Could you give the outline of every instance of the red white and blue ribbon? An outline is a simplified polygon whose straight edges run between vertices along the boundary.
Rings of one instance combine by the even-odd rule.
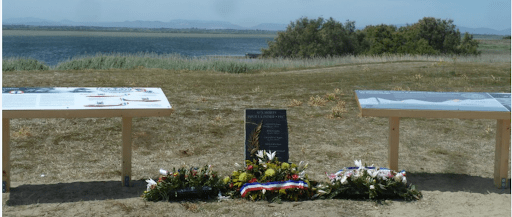
[[[248,192],[255,191],[264,190],[264,189],[269,191],[272,190],[276,190],[293,188],[300,189],[306,189],[309,187],[307,183],[301,180],[297,181],[289,180],[290,181],[278,182],[259,183],[257,182],[251,183],[247,183],[243,185],[240,191],[242,197],[245,197]]]

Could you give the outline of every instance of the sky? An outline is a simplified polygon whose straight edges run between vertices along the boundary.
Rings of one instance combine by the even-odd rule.
[[[250,27],[263,23],[270,23],[287,24],[302,17],[307,17],[313,19],[320,17],[327,18],[331,17],[338,21],[344,22],[348,20],[355,21],[357,27],[364,27],[368,25],[389,24],[412,24],[425,17],[433,17],[443,19],[453,19],[455,25],[473,28],[489,28],[499,30],[511,28],[511,0],[505,0],[187,0],[57,0],[2,0],[2,19],[30,17],[58,21],[66,19],[77,22],[117,22],[141,20],[146,21],[159,21],[166,22],[177,19],[213,21],[226,21],[244,27]]]

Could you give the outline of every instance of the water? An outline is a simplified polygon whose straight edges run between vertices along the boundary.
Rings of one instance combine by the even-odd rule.
[[[261,48],[268,48],[267,41],[272,38],[261,37],[227,38],[205,37],[173,37],[169,38],[163,37],[84,37],[50,36],[3,36],[3,58],[14,57],[29,57],[44,62],[50,66],[56,65],[73,57],[87,55],[94,55],[98,53],[129,53],[133,54],[142,52],[146,52],[160,54],[171,54],[175,53],[186,56],[206,56],[211,55],[234,56],[243,56],[247,53],[261,53]]]

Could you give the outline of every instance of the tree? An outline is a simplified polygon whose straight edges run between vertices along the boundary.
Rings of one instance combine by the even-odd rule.
[[[470,35],[466,33],[462,39],[459,31],[453,23],[453,20],[444,20],[426,17],[414,24],[398,28],[392,25],[367,26],[364,30],[356,30],[354,21],[347,20],[345,25],[331,18],[324,20],[323,18],[311,19],[304,17],[290,23],[285,32],[279,32],[275,40],[268,42],[268,49],[262,49],[262,57],[304,58],[332,56],[366,54],[374,55],[383,54],[418,54],[422,55],[457,54],[469,54],[478,55],[478,42]]]
[[[358,54],[361,50],[361,45],[364,40],[364,35],[356,31],[355,26],[355,21],[347,20],[345,24],[340,24],[342,23],[336,21],[332,18],[331,18],[324,23],[320,31],[321,38],[323,45],[324,52],[320,56],[334,56],[350,54]]]
[[[476,50],[478,46],[478,42],[472,39],[472,36],[466,33],[464,40],[466,41],[461,43],[461,36],[460,32],[453,23],[453,20],[446,20],[436,19],[432,17],[425,17],[415,24],[411,26],[409,30],[413,31],[416,36],[414,40],[417,41],[423,39],[435,50],[442,54],[479,54]]]
[[[396,35],[395,40],[397,44],[397,53],[404,54],[432,55],[437,55],[441,52],[430,45],[427,39],[422,38],[418,37],[420,28],[420,26],[415,24],[399,28]]]
[[[449,54],[480,54],[477,52],[478,42],[472,39],[472,35],[466,34],[462,42],[459,30],[457,29],[452,20],[443,20],[430,17],[425,17],[414,24],[405,26],[397,29],[395,26],[389,25],[368,26],[363,30],[366,35],[366,39],[370,44],[369,48],[363,53],[370,54],[380,54],[389,53],[410,54],[430,55]]]
[[[321,17],[317,19],[310,19],[304,17],[290,23],[285,32],[279,32],[275,40],[268,42],[269,49],[262,49],[262,57],[304,58],[333,56],[337,56],[347,54],[352,54],[356,52],[361,37],[356,34],[355,29],[355,22],[349,20],[344,24],[339,23],[332,18],[325,20]]]
[[[382,24],[375,26],[371,25],[367,26],[362,30],[365,34],[366,38],[370,45],[368,49],[364,52],[367,54],[371,54],[372,55],[376,54],[391,53],[397,53],[398,48],[401,44],[400,45],[401,38],[397,36],[397,28],[392,25],[386,25]]]
[[[471,35],[466,32],[464,35],[464,39],[463,37],[462,42],[458,47],[457,45],[457,50],[459,54],[468,54],[477,55],[481,54],[481,51],[477,51],[478,45],[478,41],[474,40],[472,35]]]

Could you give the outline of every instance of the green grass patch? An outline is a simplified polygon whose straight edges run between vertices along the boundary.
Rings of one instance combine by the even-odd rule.
[[[43,63],[35,60],[29,59],[16,58],[4,60],[3,71],[8,71],[53,70],[98,70],[121,69],[134,69],[155,68],[169,70],[213,71],[231,73],[243,73],[261,71],[283,71],[293,69],[300,69],[317,68],[347,65],[353,65],[377,63],[408,62],[437,62],[444,63],[454,62],[454,56],[401,55],[369,55],[330,57],[322,57],[306,59],[291,59],[281,58],[259,59],[249,59],[241,57],[212,56],[200,57],[188,57],[177,54],[138,53],[134,54],[126,53],[113,53],[105,54],[99,53],[95,55],[83,56],[78,56],[60,63],[55,66],[47,66]],[[503,53],[491,53],[475,56],[455,56],[456,62],[472,62],[483,63],[510,62],[510,51],[507,55]],[[510,47],[510,43],[507,45],[495,45],[498,46],[506,46]]]
[[[502,39],[498,40],[478,40],[479,44],[478,50],[485,54],[506,54],[510,55],[511,51],[511,40],[509,39]]]
[[[8,58],[10,59],[3,60],[2,63],[2,71],[25,71],[34,70],[38,71],[41,70],[48,70],[50,67],[44,64],[46,63],[33,59],[17,58]]]
[[[479,34],[473,34],[473,38],[477,40],[499,40],[504,39],[504,36],[502,35],[495,35]]]
[[[190,58],[178,55],[137,54],[133,55],[129,54],[116,54],[110,55],[98,54],[95,56],[88,56],[75,58],[59,64],[54,68],[57,70],[76,70],[93,69],[97,70],[116,69],[132,69],[153,68],[177,70],[217,71],[219,72],[242,73],[263,68],[262,64],[247,64],[247,63],[232,59],[223,59],[217,60],[214,58]]]

